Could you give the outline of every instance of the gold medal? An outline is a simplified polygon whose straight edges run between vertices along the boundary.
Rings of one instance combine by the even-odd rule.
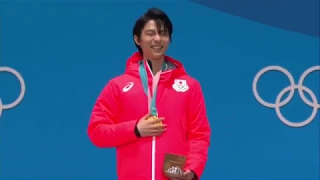
[[[158,119],[158,117],[156,116],[151,116],[146,120],[151,120]],[[160,122],[157,124],[162,124],[162,122]]]
[[[152,120],[157,119],[157,116],[151,116],[146,120]]]

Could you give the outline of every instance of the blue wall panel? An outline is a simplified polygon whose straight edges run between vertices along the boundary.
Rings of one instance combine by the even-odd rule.
[[[289,1],[282,1],[281,6],[256,4],[249,4],[244,1],[230,1],[218,1],[139,1],[135,2],[125,1],[18,1],[0,1],[0,96],[2,113],[0,117],[0,179],[106,179],[115,180],[115,149],[97,149],[88,140],[86,130],[91,110],[96,98],[108,80],[124,71],[125,61],[135,50],[131,35],[131,30],[136,19],[149,7],[157,6],[166,11],[174,23],[173,41],[168,54],[182,61],[189,73],[201,82],[205,94],[212,131],[212,145],[210,149],[209,159],[203,179],[267,179],[319,179],[319,104],[320,100],[319,77],[319,7],[319,0],[299,4]],[[297,85],[302,73],[313,66],[316,70],[305,78],[303,85],[314,93],[315,101],[305,92],[309,105],[302,100],[297,88],[285,105],[281,103],[280,111],[286,119],[295,122],[302,122],[312,114],[313,106],[316,114],[311,123],[299,128],[286,125],[281,121],[274,108],[268,108],[259,103],[253,92],[253,82],[257,72],[268,66],[280,66],[292,75],[293,85]],[[257,89],[262,99],[274,104],[280,92],[291,85],[288,76],[278,71],[271,71],[261,76],[257,85]],[[18,97],[21,88],[18,80],[11,74],[3,71],[5,67],[13,68],[22,75],[26,88],[22,101],[16,106],[8,110],[8,105]],[[288,97],[289,91],[279,100],[283,102]]]

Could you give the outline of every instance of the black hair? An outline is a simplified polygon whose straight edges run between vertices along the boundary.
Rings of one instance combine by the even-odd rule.
[[[170,42],[172,39],[173,26],[171,21],[165,12],[164,12],[158,8],[150,8],[140,17],[138,19],[135,24],[133,28],[133,39],[135,35],[140,39],[141,37],[142,30],[145,26],[150,20],[154,20],[156,23],[158,31],[160,32],[161,27],[163,27],[166,34],[170,35],[169,36]],[[141,54],[143,54],[142,50],[140,46],[136,44],[136,43],[134,40],[135,45]]]

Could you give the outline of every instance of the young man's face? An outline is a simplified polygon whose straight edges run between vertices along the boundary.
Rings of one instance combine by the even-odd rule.
[[[167,31],[165,31],[164,27],[158,28],[156,23],[154,20],[150,20],[145,26],[142,31],[140,40],[136,36],[135,39],[136,43],[140,46],[143,52],[143,55],[147,58],[154,59],[158,59],[163,58],[167,49],[169,45],[170,40],[169,35]]]

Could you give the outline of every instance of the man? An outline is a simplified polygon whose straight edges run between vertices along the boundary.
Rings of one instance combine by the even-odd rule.
[[[166,153],[186,156],[186,161],[183,174],[178,179],[192,180],[200,178],[206,165],[210,136],[210,128],[206,113],[204,98],[199,82],[188,75],[180,62],[165,55],[170,42],[173,29],[172,23],[166,14],[157,8],[152,8],[139,18],[133,28],[133,36],[135,44],[139,51],[133,54],[127,61],[125,73],[110,80],[99,96],[94,106],[88,129],[88,134],[93,144],[101,148],[111,148],[116,147],[117,155],[117,172],[119,180],[173,180],[177,177],[167,176],[163,173],[164,158]]]

